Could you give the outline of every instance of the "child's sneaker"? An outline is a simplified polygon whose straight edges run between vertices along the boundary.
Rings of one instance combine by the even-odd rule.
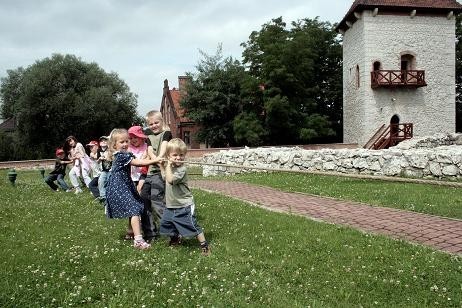
[[[204,256],[209,256],[211,253],[211,249],[209,245],[210,244],[204,244],[206,245],[201,245],[201,254]]]
[[[82,189],[80,187],[76,187],[75,190],[74,194],[78,194],[83,193]]]
[[[169,246],[177,246],[181,244],[182,243],[181,238],[181,236],[178,235],[170,237]]]
[[[144,250],[148,249],[152,246],[143,240],[137,241],[139,240],[135,240],[133,246],[135,246],[133,247],[137,249]]]

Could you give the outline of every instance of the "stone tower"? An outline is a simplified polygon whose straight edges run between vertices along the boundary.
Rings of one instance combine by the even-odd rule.
[[[343,35],[343,100],[344,142],[364,145],[382,125],[401,123],[412,123],[414,136],[422,136],[455,132],[455,15],[462,12],[462,6],[455,0],[356,0],[337,27],[337,31]]]

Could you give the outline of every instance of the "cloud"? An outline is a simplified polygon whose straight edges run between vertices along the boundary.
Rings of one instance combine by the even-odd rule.
[[[151,109],[159,109],[164,79],[168,79],[171,88],[178,86],[177,77],[193,70],[201,58],[199,49],[209,54],[214,54],[218,45],[222,43],[224,56],[231,56],[239,60],[242,52],[241,43],[247,41],[251,32],[260,30],[262,25],[281,15],[286,23],[300,19],[319,17],[321,21],[339,22],[351,5],[348,1],[328,0],[289,0],[285,1],[265,0],[204,0],[188,1],[172,0],[168,1],[128,0],[82,0],[78,1],[62,0],[1,0],[0,5],[0,35],[2,42],[0,49],[0,77],[6,76],[6,70],[30,66],[36,61],[50,56],[55,53],[72,54],[87,62],[95,62],[108,72],[116,72],[129,86],[132,92],[138,94],[138,110],[141,115]]]

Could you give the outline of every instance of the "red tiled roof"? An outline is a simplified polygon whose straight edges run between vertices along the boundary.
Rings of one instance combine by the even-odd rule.
[[[337,29],[346,29],[346,21],[349,20],[353,22],[356,20],[353,13],[363,11],[367,9],[371,9],[378,8],[380,13],[381,10],[406,11],[410,11],[415,8],[419,14],[419,12],[432,13],[449,13],[450,10],[457,14],[462,12],[462,5],[455,0],[355,0],[347,13],[337,27]]]
[[[0,123],[0,130],[5,131],[14,131],[16,127],[16,123],[14,118],[10,118],[4,121],[5,122]]]
[[[180,122],[188,122],[192,121],[188,118],[184,116],[185,112],[184,108],[183,108],[180,106],[181,94],[179,90],[174,88],[171,90],[169,90],[173,105],[178,116],[180,120]]]

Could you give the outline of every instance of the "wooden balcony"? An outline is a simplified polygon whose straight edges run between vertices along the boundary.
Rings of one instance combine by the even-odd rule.
[[[399,87],[410,88],[416,88],[420,87],[427,86],[425,79],[425,70],[377,70],[371,72],[371,87],[374,88],[384,87],[385,88],[395,88]]]

